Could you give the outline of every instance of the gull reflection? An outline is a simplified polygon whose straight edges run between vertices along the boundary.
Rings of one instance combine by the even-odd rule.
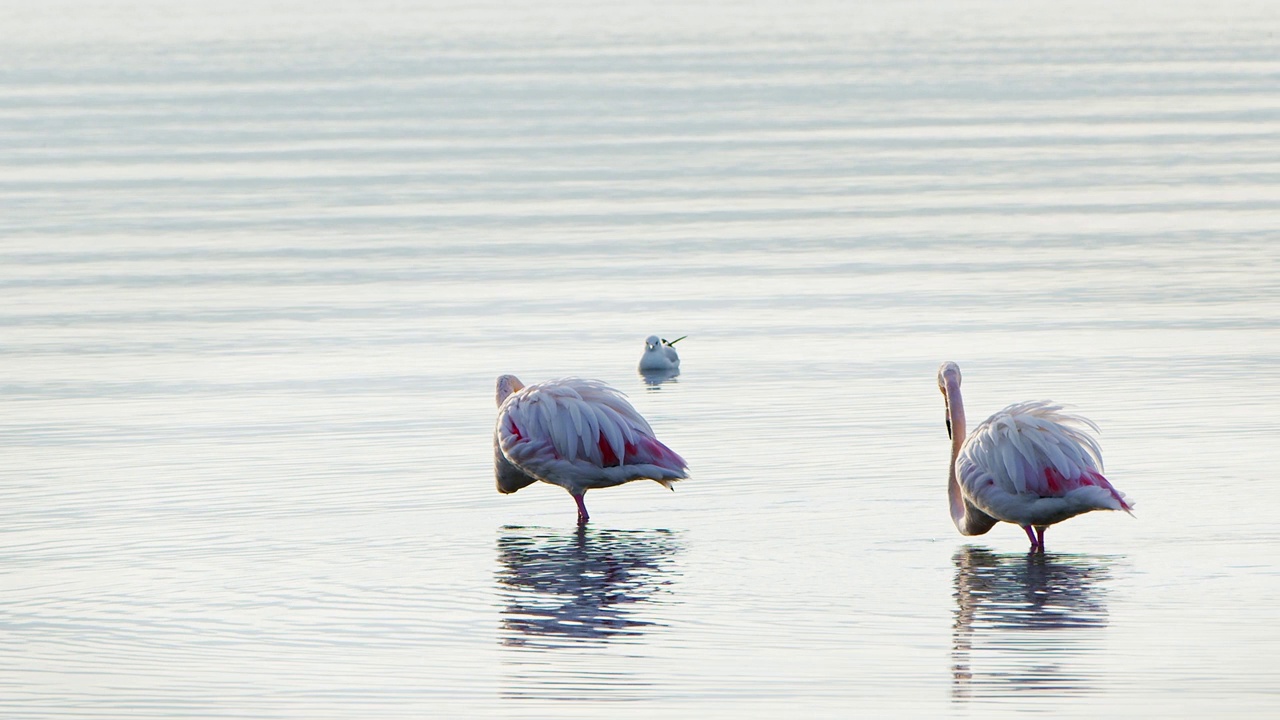
[[[497,544],[499,566],[496,583],[505,606],[501,614],[504,646],[553,647],[585,642],[602,642],[638,636],[659,623],[645,618],[643,606],[672,585],[670,563],[680,547],[676,533],[666,530],[623,531],[581,526],[575,531],[504,526]]]
[[[659,386],[665,382],[678,383],[678,376],[681,374],[678,368],[662,370],[645,370],[639,371],[643,381],[647,386],[646,390],[660,390]]]
[[[954,555],[956,607],[952,647],[953,699],[1033,693],[1062,694],[1091,690],[1098,678],[1089,657],[1101,651],[1104,639],[1102,630],[1107,626],[1106,590],[1116,558],[1058,554],[996,554],[982,547],[966,546]]]

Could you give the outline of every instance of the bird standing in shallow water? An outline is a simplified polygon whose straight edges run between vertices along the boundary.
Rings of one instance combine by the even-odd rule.
[[[1085,418],[1061,412],[1061,407],[1045,401],[1013,404],[991,416],[966,437],[966,422],[960,390],[961,374],[955,362],[944,362],[939,369],[937,381],[946,403],[947,426],[952,445],[948,491],[953,522],[963,535],[983,535],[1000,520],[1021,526],[1031,541],[1031,552],[1044,552],[1044,533],[1048,526],[1091,510],[1132,510],[1133,505],[1102,474],[1101,450],[1096,440],[1083,428],[1099,429]]]
[[[677,370],[680,365],[680,359],[673,345],[688,336],[683,336],[672,341],[661,339],[655,335],[650,335],[645,342],[645,350],[638,365],[640,373],[659,371],[668,371]]]
[[[687,462],[656,438],[650,426],[621,393],[599,381],[571,378],[549,381],[525,387],[513,374],[498,377],[496,398],[499,410],[494,436],[496,488],[503,493],[512,493],[538,480],[565,488],[576,500],[579,524],[590,519],[583,499],[588,489],[610,487],[635,480],[652,479],[671,489],[671,482],[687,477]]]

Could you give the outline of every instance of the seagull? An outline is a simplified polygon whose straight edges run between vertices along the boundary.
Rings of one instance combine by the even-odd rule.
[[[645,342],[645,350],[639,364],[639,371],[643,373],[648,372],[677,370],[680,365],[680,359],[673,345],[688,336],[683,336],[672,341],[661,339],[655,335],[650,335]]]
[[[579,525],[590,520],[583,498],[587,490],[614,486],[635,480],[651,479],[672,490],[672,482],[688,477],[686,461],[655,437],[649,424],[626,399],[623,394],[600,381],[577,378],[558,379],[526,386],[514,375],[502,375],[497,381],[498,415],[494,433],[495,476],[498,491],[507,495],[540,480],[567,489],[577,504]]]
[[[1082,417],[1066,413],[1061,406],[1048,401],[1016,403],[996,412],[966,437],[966,420],[960,391],[961,373],[955,362],[945,362],[939,368],[937,382],[945,400],[948,434],[952,443],[948,490],[953,521],[962,535],[983,535],[1000,520],[1021,526],[1031,541],[1031,552],[1044,553],[1044,533],[1048,526],[1092,510],[1123,510],[1131,515],[1133,504],[1102,475],[1101,447],[1087,429],[1099,432],[1096,424]]]

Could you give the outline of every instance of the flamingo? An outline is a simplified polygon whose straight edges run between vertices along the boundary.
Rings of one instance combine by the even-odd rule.
[[[944,362],[939,368],[937,382],[945,400],[948,434],[952,442],[948,490],[952,518],[961,535],[983,535],[1000,520],[1021,526],[1031,541],[1031,552],[1044,553],[1044,533],[1048,526],[1092,510],[1123,510],[1132,515],[1133,504],[1102,475],[1101,447],[1085,428],[1098,432],[1097,425],[1085,418],[1063,412],[1063,408],[1048,401],[1015,403],[992,415],[966,438],[966,422],[960,390],[961,372],[955,362]]]
[[[680,360],[677,352],[673,346],[688,336],[683,336],[672,341],[661,339],[655,335],[651,335],[645,341],[646,347],[639,364],[639,369],[641,373],[657,371],[668,371],[677,370],[680,365]]]
[[[567,489],[577,504],[579,525],[590,520],[583,497],[588,489],[611,487],[635,480],[651,479],[672,490],[672,482],[688,477],[686,461],[656,438],[649,424],[626,399],[622,393],[599,381],[569,377],[526,386],[514,375],[503,375],[497,379],[496,398],[499,410],[494,435],[495,474],[498,491],[507,495],[540,480]]]

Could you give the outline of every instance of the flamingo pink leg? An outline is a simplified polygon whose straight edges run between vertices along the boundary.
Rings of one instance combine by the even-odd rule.
[[[1039,530],[1041,538],[1037,539],[1036,533],[1033,531],[1031,526],[1022,526],[1022,528],[1027,535],[1031,543],[1031,553],[1043,550],[1042,541],[1043,530]]]
[[[574,494],[573,496],[578,508],[578,521],[580,524],[584,524],[588,522],[589,518],[584,499],[584,494]]]
[[[1037,544],[1040,553],[1044,553],[1045,549],[1044,534],[1046,530],[1046,526],[1036,526]]]

